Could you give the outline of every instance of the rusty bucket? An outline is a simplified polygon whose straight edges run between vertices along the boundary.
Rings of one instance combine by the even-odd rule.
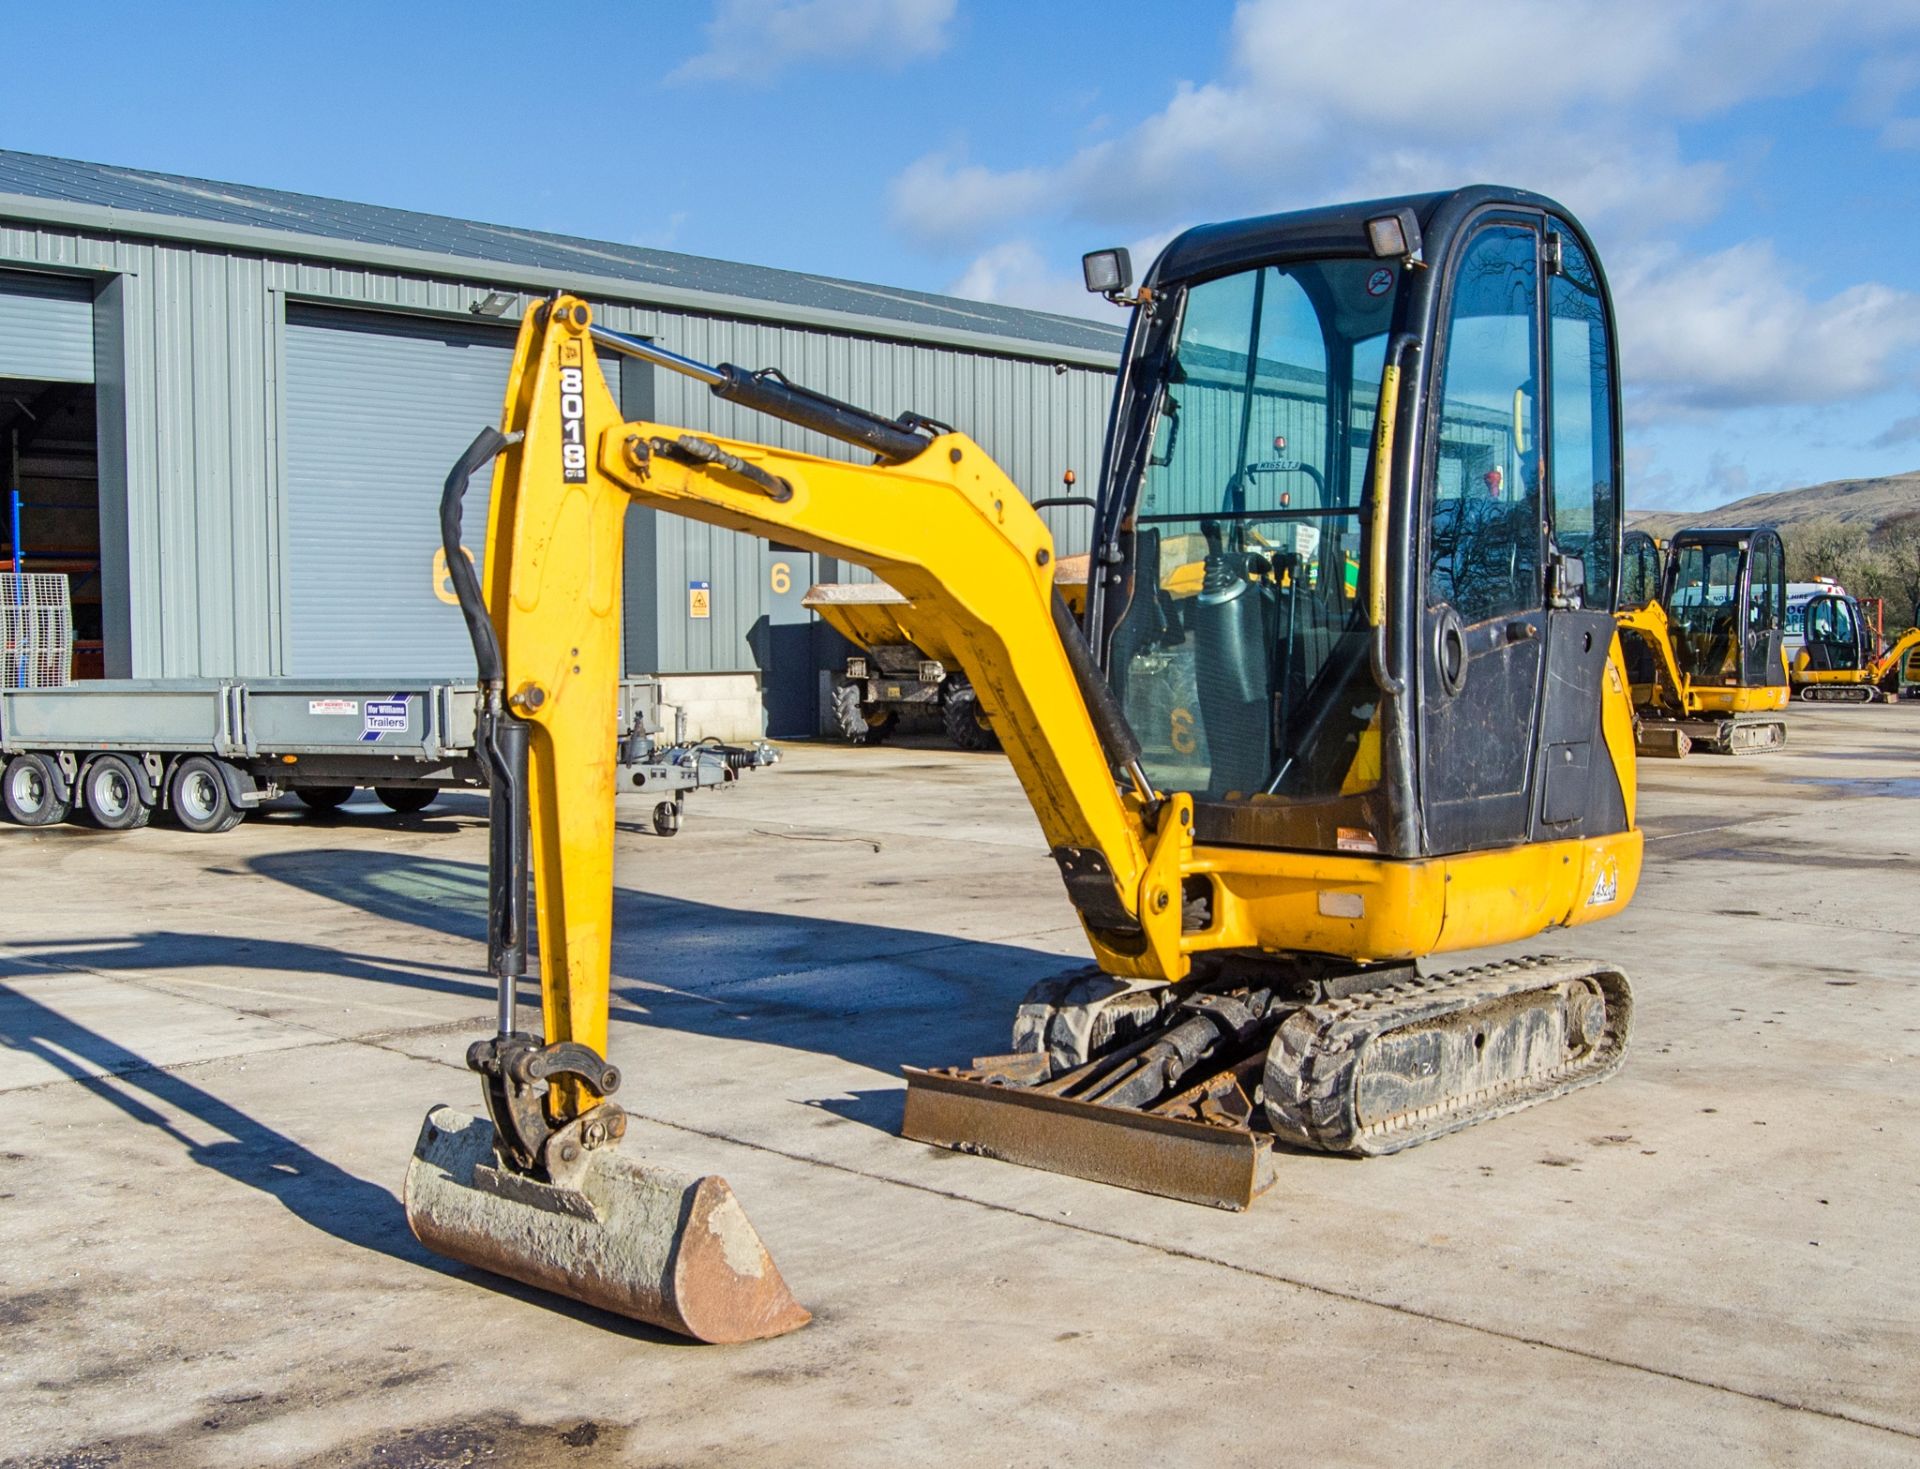
[[[426,1247],[464,1263],[701,1341],[735,1343],[783,1335],[806,1324],[811,1315],[795,1301],[751,1222],[723,1178],[696,1176],[641,1163],[610,1147],[594,1151],[573,1187],[560,1187],[497,1167],[492,1123],[443,1105],[429,1111],[407,1173],[403,1199],[410,1228]]]

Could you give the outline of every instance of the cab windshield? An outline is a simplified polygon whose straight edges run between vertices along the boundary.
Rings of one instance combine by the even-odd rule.
[[[1140,400],[1155,417],[1133,508],[1133,574],[1109,645],[1109,673],[1158,788],[1191,792],[1199,801],[1274,803],[1366,794],[1379,785],[1374,690],[1367,668],[1362,511],[1385,342],[1402,271],[1371,258],[1341,258],[1263,267],[1194,284],[1186,290],[1174,339],[1148,364]]]

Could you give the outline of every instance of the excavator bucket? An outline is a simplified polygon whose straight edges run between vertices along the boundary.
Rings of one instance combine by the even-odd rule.
[[[409,1226],[426,1247],[464,1263],[701,1341],[734,1343],[779,1336],[807,1324],[811,1314],[795,1301],[751,1222],[724,1180],[640,1164],[612,1147],[593,1150],[573,1188],[546,1183],[496,1167],[492,1123],[440,1105],[427,1115],[407,1173],[403,1197]]]

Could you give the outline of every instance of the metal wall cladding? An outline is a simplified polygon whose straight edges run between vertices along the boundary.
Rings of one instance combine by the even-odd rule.
[[[108,672],[146,677],[278,675],[295,670],[313,647],[296,623],[308,603],[297,565],[324,532],[318,504],[293,507],[312,463],[290,444],[289,320],[299,327],[309,309],[344,307],[399,318],[472,326],[469,308],[496,287],[483,278],[419,275],[55,228],[0,224],[0,264],[66,274],[94,295],[93,352],[102,423],[125,425],[124,438],[103,432],[100,471]],[[1042,360],[905,341],[893,323],[872,337],[604,301],[595,306],[601,323],[707,360],[777,367],[804,384],[889,414],[909,407],[971,433],[1034,499],[1058,493],[1061,472],[1074,468],[1084,492],[1096,477],[1112,372]],[[629,527],[628,669],[665,672],[743,671],[755,667],[747,636],[766,610],[760,543],[749,537],[636,511]],[[619,395],[628,414],[853,458],[853,451],[720,403],[690,381],[628,367]],[[377,439],[395,432],[394,405],[360,397],[363,413],[334,416],[332,434],[375,455]],[[497,418],[506,370],[445,459],[407,471],[429,505],[450,462],[481,422]],[[1086,549],[1086,512],[1050,511],[1061,555]],[[711,583],[712,617],[688,618],[687,582]],[[430,560],[417,585],[436,616],[453,611],[432,597]],[[470,663],[405,670],[411,676],[461,673]],[[482,394],[456,407],[464,420]]]
[[[0,376],[66,382],[92,382],[94,374],[92,283],[86,279],[0,270]]]

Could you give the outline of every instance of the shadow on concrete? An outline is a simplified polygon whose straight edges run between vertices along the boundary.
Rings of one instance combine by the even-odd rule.
[[[192,1162],[271,1196],[302,1222],[345,1243],[466,1280],[493,1292],[564,1314],[592,1326],[663,1345],[698,1345],[672,1333],[524,1285],[439,1256],[418,1243],[406,1221],[403,1207],[388,1190],[355,1176],[204,1089],[6,985],[0,983],[0,1045],[33,1056],[133,1119],[177,1142]],[[187,1117],[222,1136],[210,1142],[196,1139],[162,1108]]]
[[[412,1236],[398,1203],[389,1192],[345,1171],[198,1086],[5,985],[0,985],[0,1045],[31,1055],[132,1118],[177,1142],[193,1162],[272,1196],[302,1221],[348,1243],[413,1263],[435,1260]],[[168,1113],[181,1113],[221,1136],[212,1141],[199,1141]]]
[[[613,967],[616,1020],[807,1050],[896,1074],[901,1064],[944,1064],[1005,1050],[1014,1008],[1034,981],[1085,961],[1039,950],[774,911],[746,911],[617,887],[615,893]],[[253,857],[248,870],[397,923],[475,941],[478,974],[485,931],[485,865],[391,853],[305,848]],[[367,965],[366,978],[466,991],[466,986],[389,961]],[[257,953],[237,962],[262,963]],[[472,993],[492,994],[482,982]]]
[[[158,974],[214,968],[241,968],[369,981],[467,1000],[490,1010],[497,996],[493,982],[481,972],[484,956],[472,967],[407,961],[393,954],[370,954],[298,941],[154,930],[145,933],[97,940],[11,939],[6,944],[11,953],[0,952],[0,980],[35,977],[62,968],[110,973],[132,971]],[[647,1012],[615,1003],[611,1008],[614,1020],[646,1021]],[[528,981],[522,999],[532,997],[533,985]]]

